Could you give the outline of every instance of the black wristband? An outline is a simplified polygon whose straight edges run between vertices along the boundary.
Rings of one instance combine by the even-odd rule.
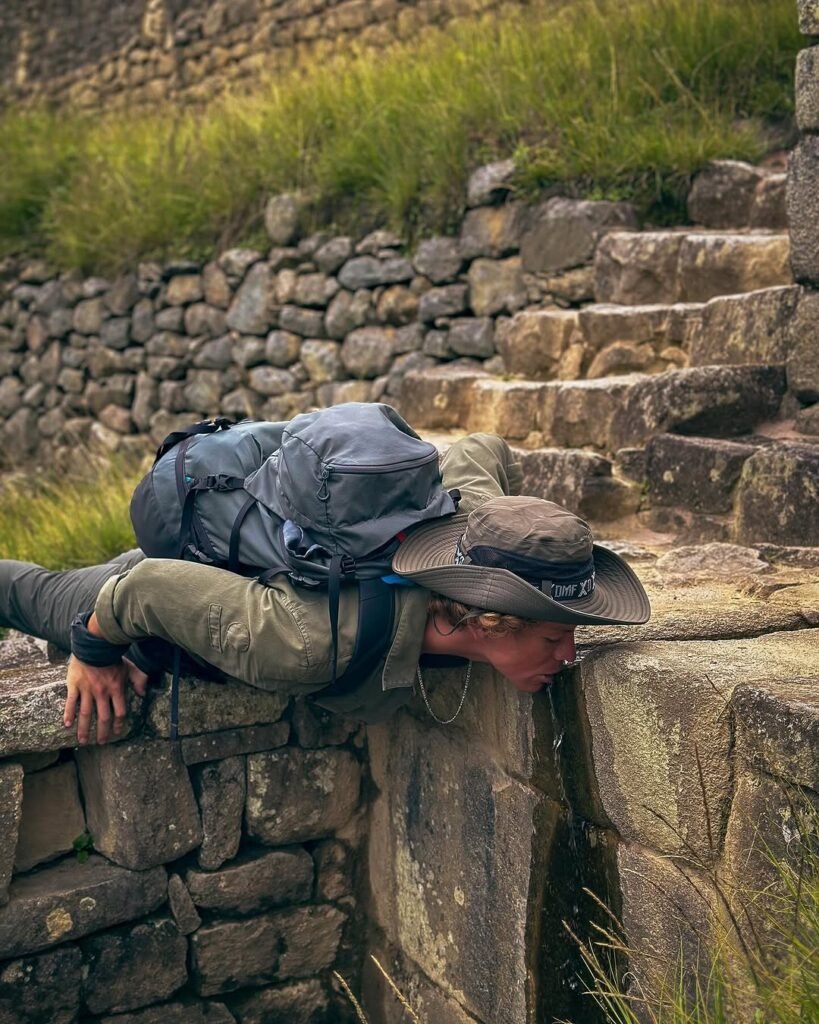
[[[72,654],[84,663],[96,667],[104,667],[118,664],[129,648],[129,644],[121,645],[113,644],[103,638],[95,636],[88,630],[87,625],[93,612],[85,612],[77,614],[72,622],[70,632]]]

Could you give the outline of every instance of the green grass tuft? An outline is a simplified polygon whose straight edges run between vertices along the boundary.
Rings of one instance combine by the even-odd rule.
[[[136,545],[128,513],[130,496],[142,473],[131,462],[90,460],[83,470],[65,474],[59,479],[45,475],[41,478],[14,474],[5,478],[0,489],[0,558],[35,562],[53,569],[65,569],[100,563]]]
[[[118,114],[98,124],[76,115],[10,112],[0,119],[0,252],[40,246],[58,266],[110,272],[141,257],[202,256],[217,247],[258,236],[265,196],[282,190],[303,189],[313,198],[316,216],[341,225],[382,222],[413,236],[454,226],[461,213],[468,170],[487,159],[517,155],[521,194],[561,191],[569,194],[632,199],[656,223],[684,217],[683,197],[690,177],[712,157],[758,158],[793,120],[793,64],[801,42],[792,0],[583,0],[561,5],[554,1],[533,9],[461,23],[435,37],[378,55],[338,58],[309,72],[263,83],[251,97],[226,96],[201,115],[171,107],[146,115]]]

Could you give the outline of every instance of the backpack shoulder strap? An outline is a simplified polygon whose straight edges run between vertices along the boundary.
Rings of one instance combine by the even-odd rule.
[[[394,588],[379,579],[364,579],[359,582],[359,613],[356,639],[352,658],[343,675],[337,678],[328,686],[321,689],[316,695],[321,697],[346,695],[351,692],[373,672],[383,657],[391,641],[394,612]]]

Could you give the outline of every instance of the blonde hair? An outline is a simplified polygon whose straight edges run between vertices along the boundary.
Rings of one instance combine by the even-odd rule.
[[[440,615],[452,626],[457,628],[467,619],[476,623],[483,633],[489,637],[499,637],[519,632],[537,621],[509,614],[490,611],[469,606],[439,594],[431,594],[429,610],[432,615]]]

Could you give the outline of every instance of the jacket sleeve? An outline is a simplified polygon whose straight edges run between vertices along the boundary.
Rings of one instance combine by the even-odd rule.
[[[448,489],[457,488],[461,493],[460,511],[468,513],[490,498],[519,493],[522,482],[522,470],[504,439],[492,434],[479,433],[467,436],[454,443],[443,457],[441,466],[444,486]]]
[[[104,637],[114,643],[125,643],[146,637],[160,637],[192,653],[231,676],[256,686],[294,692],[308,692],[331,677],[329,642],[323,640],[329,629],[315,628],[327,620],[326,598],[309,592],[297,600],[287,580],[273,580],[269,586],[218,568],[174,560],[146,559],[128,572],[108,580],[97,597],[95,612]],[[350,638],[345,636],[341,645],[348,657],[339,657],[339,672],[349,657]]]

